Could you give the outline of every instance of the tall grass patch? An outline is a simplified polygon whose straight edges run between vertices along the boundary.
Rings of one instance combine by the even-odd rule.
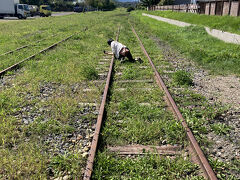
[[[240,21],[239,17],[227,16],[212,16],[200,14],[188,13],[181,12],[167,11],[148,11],[144,13],[146,13],[163,17],[173,19],[198,25],[202,26],[206,26],[215,29],[217,29],[238,34],[240,34]]]
[[[240,75],[240,50],[240,46],[238,45],[226,43],[208,35],[204,29],[204,28],[199,26],[179,27],[172,25],[146,17],[142,16],[140,12],[132,12],[132,15],[135,22],[137,30],[146,32],[151,36],[155,37],[170,44],[170,45],[189,58],[192,59],[200,65],[208,69],[213,73],[218,74],[233,74]],[[143,23],[144,25],[139,26],[139,23]]]

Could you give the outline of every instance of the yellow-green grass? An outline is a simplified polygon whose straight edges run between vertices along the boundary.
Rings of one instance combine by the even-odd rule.
[[[140,13],[134,12],[131,20],[135,25],[136,32],[139,32],[141,38],[145,38],[143,43],[156,66],[161,75],[165,77],[167,74],[169,81],[165,81],[166,85],[168,86],[171,93],[180,110],[197,140],[207,157],[214,171],[219,179],[237,179],[237,173],[236,169],[239,169],[239,162],[235,159],[229,162],[223,162],[210,153],[211,145],[213,142],[209,141],[206,135],[210,132],[223,135],[227,133],[232,128],[221,124],[217,124],[212,125],[211,121],[217,122],[222,113],[228,109],[220,104],[209,103],[205,97],[191,90],[191,84],[179,83],[182,79],[184,76],[177,72],[167,73],[166,71],[171,71],[175,69],[171,63],[166,60],[172,58],[179,55],[182,57],[195,49],[197,50],[199,46],[205,46],[205,49],[202,47],[201,50],[214,53],[218,58],[215,63],[220,63],[214,66],[211,64],[204,64],[205,67],[210,69],[216,73],[225,73],[228,71],[219,72],[223,65],[221,61],[224,61],[217,55],[222,53],[207,45],[208,41],[205,43],[204,39],[211,39],[211,45],[219,48],[227,48],[226,51],[230,53],[230,49],[228,49],[228,44],[220,42],[203,33],[198,36],[199,30],[198,28],[193,28],[189,31],[180,28],[166,23],[158,23],[158,21],[152,20],[152,21],[148,18],[142,17]],[[164,60],[161,55],[161,46],[167,45],[168,49],[174,55],[171,55]],[[196,60],[199,64],[203,63],[198,61],[198,56],[193,54],[187,57],[190,63],[192,58],[192,60]],[[189,41],[183,38],[189,36],[193,37]],[[238,46],[233,46],[237,49],[233,49],[234,53],[237,53]],[[237,66],[232,69],[233,72],[240,68],[235,64]],[[209,54],[205,53],[203,58],[208,58]],[[193,75],[188,74],[188,79],[189,81]],[[154,53],[160,50],[158,56]],[[176,47],[181,53],[175,51]],[[180,76],[180,79],[176,78],[176,76]],[[213,42],[220,43],[215,45]],[[232,58],[229,58],[230,62],[231,63]],[[229,70],[231,68],[227,67],[225,68]],[[190,43],[193,46],[190,48]],[[224,46],[220,47],[220,44]],[[233,53],[233,57],[235,57]]]
[[[197,166],[190,163],[189,159],[179,155],[172,159],[167,157],[151,154],[121,157],[117,154],[113,153],[108,150],[108,146],[120,146],[136,144],[157,146],[165,144],[178,145],[183,148],[188,144],[185,133],[181,125],[167,109],[167,105],[163,98],[163,93],[154,81],[154,74],[146,58],[142,52],[138,41],[133,33],[129,24],[124,23],[120,36],[120,41],[125,42],[130,48],[134,56],[142,57],[143,64],[135,63],[121,63],[116,60],[115,67],[115,72],[114,81],[111,87],[106,116],[102,130],[101,137],[101,142],[94,167],[93,179],[100,179],[103,177],[106,179],[157,179],[161,177],[168,179],[186,178],[199,179],[203,178],[199,174]],[[154,60],[162,62],[161,52],[153,42],[143,33],[138,31],[141,35],[142,40],[148,49],[150,54]],[[144,82],[138,83],[122,83],[121,80],[153,80],[153,84]],[[140,66],[147,66],[147,68],[140,68]],[[122,74],[118,75],[120,71]],[[183,171],[188,173],[181,173]]]
[[[142,25],[141,28],[143,31],[147,32],[149,36],[156,37],[172,46],[174,48],[179,52],[189,58],[193,60],[203,67],[210,70],[212,73],[219,74],[233,74],[240,75],[240,54],[239,52],[240,46],[234,44],[226,43],[211,36],[206,33],[205,29],[201,26],[180,27],[156,20],[148,17],[142,16],[142,11],[136,11],[131,13],[136,21]]]
[[[37,19],[29,21],[22,21],[1,25],[1,37],[7,36],[4,42],[5,49],[1,51],[3,52],[23,44],[27,41],[15,45],[16,40],[22,39],[27,34],[40,30],[45,30],[44,38],[49,34],[62,34],[61,38],[77,32],[72,38],[58,46],[53,50],[37,56],[34,60],[24,63],[23,67],[15,74],[11,74],[12,78],[8,81],[7,86],[1,86],[0,95],[0,154],[1,158],[0,167],[0,178],[25,179],[45,179],[53,176],[56,177],[68,175],[72,177],[81,177],[85,162],[81,152],[79,152],[79,145],[75,144],[72,148],[64,151],[65,154],[57,153],[54,148],[52,142],[45,141],[49,136],[62,138],[61,142],[66,142],[68,134],[78,133],[74,125],[77,118],[84,122],[84,117],[78,117],[84,110],[78,104],[81,102],[100,102],[101,90],[92,84],[91,80],[96,78],[97,71],[95,69],[99,60],[103,55],[103,50],[109,48],[106,42],[109,37],[115,37],[117,29],[114,25],[118,18],[115,14],[122,14],[120,11],[107,13],[99,12],[80,14],[61,17],[41,19]],[[93,125],[96,115],[89,114],[88,118],[90,122],[89,126]],[[93,92],[83,93],[83,88],[91,88],[96,90]],[[32,120],[28,123],[24,123],[23,117],[27,117]],[[47,99],[44,94],[47,87],[51,88],[46,93]],[[33,53],[32,48],[28,53]],[[34,40],[42,39],[34,37]],[[32,118],[31,114],[36,114]]]
[[[240,34],[240,19],[239,17],[227,16],[211,16],[202,14],[186,13],[182,12],[166,11],[143,11],[146,13],[155,15],[167,18],[173,19],[198,25],[205,26],[215,29],[219,29],[220,30],[238,34]]]

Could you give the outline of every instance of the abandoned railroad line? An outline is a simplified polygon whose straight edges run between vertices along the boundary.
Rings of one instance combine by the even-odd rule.
[[[157,83],[164,91],[166,95],[168,103],[170,106],[173,112],[181,123],[183,127],[184,128],[191,145],[192,151],[195,151],[196,155],[197,153],[198,162],[203,170],[207,178],[212,179],[217,179],[216,176],[208,162],[207,158],[206,158],[201,149],[194,136],[188,126],[182,115],[173,99],[158,72],[150,57],[147,52],[142,43],[134,28],[132,26],[132,29],[134,33],[138,39],[140,43],[140,45],[144,53],[147,57],[155,73]]]
[[[135,11],[128,14],[122,9],[108,12],[91,12],[51,18],[37,18],[31,21],[20,21],[17,29],[12,28],[15,22],[3,24],[0,28],[0,37],[7,35],[5,40],[9,40],[13,37],[20,39],[30,36],[31,44],[24,40],[16,44],[13,38],[5,44],[10,46],[2,49],[0,58],[2,70],[23,58],[25,63],[14,71],[10,68],[0,79],[0,130],[0,179],[16,179],[20,177],[28,179],[126,179],[238,179],[238,148],[238,127],[235,121],[238,117],[236,109],[233,114],[229,114],[228,109],[201,94],[197,94],[198,82],[193,74],[203,72],[196,68],[190,67],[193,63],[177,53],[167,45],[168,37],[173,45],[183,41],[177,37],[199,32],[198,28],[191,27],[180,29],[142,16],[142,11]],[[103,50],[111,50],[105,41],[111,37],[126,45],[136,59],[141,58],[142,62],[119,61],[110,55],[103,54]],[[230,127],[224,124],[225,119],[234,124]],[[186,45],[190,46],[193,40],[199,40],[193,36]],[[55,34],[54,38],[47,38],[49,34]],[[179,33],[168,34],[167,30]],[[26,31],[18,34],[18,29]],[[45,32],[35,36],[36,32]],[[28,25],[32,25],[33,29],[29,29]],[[209,37],[203,33],[204,39]],[[190,51],[198,47],[192,46]],[[131,22],[134,27],[125,22]],[[197,43],[202,45],[206,41]],[[226,142],[226,147],[221,146]],[[84,27],[84,31],[78,31]],[[13,32],[7,32],[11,28]],[[212,43],[216,41],[210,38]]]
[[[13,50],[11,50],[0,55],[0,56],[4,56],[15,52],[18,51],[19,51],[30,46],[33,46],[42,41],[46,40],[48,38],[44,38],[40,40],[39,40],[34,43],[33,43],[19,47]],[[49,36],[52,37],[56,35],[54,35]]]
[[[190,142],[190,147],[188,144],[185,148],[183,144],[179,146],[173,146],[169,144],[161,146],[157,146],[153,144],[146,146],[139,144],[131,143],[127,145],[115,146],[117,145],[112,146],[108,144],[110,142],[104,145],[108,152],[114,156],[126,156],[127,158],[131,157],[133,160],[138,158],[135,156],[143,155],[147,153],[153,153],[158,155],[167,156],[182,156],[182,155],[186,156],[186,152],[190,158],[194,163],[198,163],[202,169],[198,175],[205,174],[204,176],[209,179],[217,179],[215,174],[212,169],[198,144],[191,131],[188,127],[176,105],[169,92],[163,82],[155,66],[152,61],[133,27],[131,26],[133,32],[136,36],[140,43],[140,47],[148,59],[151,66],[154,72],[156,82],[161,89],[166,93],[166,100],[169,107],[168,109],[164,108],[167,112],[170,108],[173,113],[182,124],[184,130]],[[118,77],[123,75],[123,71],[113,73],[114,66],[116,62],[114,64],[114,58],[113,56],[109,69],[108,74],[100,110],[98,117],[96,129],[93,140],[87,163],[88,163],[85,171],[84,178],[86,180],[91,179],[92,174],[95,155],[97,151],[98,141],[102,122],[106,120],[106,124],[108,120],[112,118],[106,115],[107,119],[104,119],[104,113],[109,114],[108,112],[105,112],[104,108],[106,103],[111,104],[107,111],[111,111],[110,107],[114,108],[111,102],[111,98],[108,94],[109,90],[114,95],[114,91],[119,93],[118,88],[111,89],[113,88],[115,83],[127,83],[131,87],[133,91],[137,91],[140,89],[130,85],[136,83],[146,83],[141,90],[145,95],[147,90],[151,94],[152,88],[146,87],[148,83],[152,83],[154,80],[144,79],[137,80],[132,79],[121,81],[121,77]],[[146,106],[152,107],[161,108],[163,102],[159,102],[156,106],[156,103],[143,103],[137,102],[136,106],[148,107]],[[129,89],[127,88],[121,88],[122,93],[128,93]],[[121,101],[118,103],[114,102],[116,106],[121,106]],[[101,165],[98,161],[102,161],[97,158],[96,164]],[[118,122],[124,123],[122,119],[117,119]],[[107,102],[107,96],[110,100],[110,102]],[[108,176],[108,174],[102,174],[102,176]],[[131,114],[128,118],[133,118]],[[121,124],[117,127],[121,129]],[[110,77],[115,74],[116,77]],[[95,179],[96,175],[92,178]],[[112,78],[113,82],[110,82]],[[137,97],[137,94],[133,95]],[[97,171],[99,167],[97,167],[96,170]],[[114,114],[110,113],[112,116]],[[119,174],[119,179],[121,176]],[[110,86],[112,83],[112,87]]]
[[[34,58],[38,55],[42,53],[44,53],[49,50],[55,47],[59,44],[71,38],[74,35],[72,35],[68,36],[68,37],[61,40],[57,42],[42,50],[37,53],[30,56],[10,66],[5,69],[1,70],[0,73],[0,77],[2,76],[9,71],[15,69],[25,62]],[[24,46],[20,48],[16,49],[19,50],[25,48],[30,46],[31,45],[28,45]],[[9,54],[17,50],[13,50],[11,51],[10,51],[4,54],[4,55]],[[44,40],[45,39],[37,41],[38,42],[40,42]]]

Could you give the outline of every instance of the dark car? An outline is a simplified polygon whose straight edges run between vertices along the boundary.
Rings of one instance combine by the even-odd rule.
[[[85,8],[76,6],[75,8],[74,6],[74,10],[73,8],[74,12],[83,12],[85,10],[83,9]]]

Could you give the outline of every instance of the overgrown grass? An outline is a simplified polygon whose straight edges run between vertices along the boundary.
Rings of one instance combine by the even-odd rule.
[[[164,179],[187,178],[201,178],[195,165],[190,165],[189,159],[183,160],[183,156],[177,157],[173,161],[166,157],[156,156],[151,154],[142,156],[121,157],[108,151],[108,146],[139,144],[146,145],[162,145],[167,144],[183,146],[187,145],[186,135],[181,125],[167,109],[166,104],[163,98],[163,94],[157,86],[156,82],[150,83],[133,83],[129,82],[127,83],[119,82],[119,80],[154,80],[154,75],[150,67],[146,58],[141,51],[140,46],[138,46],[138,42],[129,25],[125,23],[126,24],[122,24],[125,33],[120,34],[120,42],[124,42],[130,49],[134,56],[140,56],[143,60],[143,64],[135,63],[119,63],[117,60],[115,67],[115,75],[113,84],[111,88],[111,92],[110,101],[107,107],[106,119],[103,126],[101,136],[102,144],[97,156],[97,160],[95,166],[93,179],[100,179],[103,177],[107,179],[159,179],[160,176]],[[150,53],[154,54],[156,58],[162,58],[159,55],[160,51],[155,46],[151,46]],[[147,36],[142,39],[149,46],[152,42]],[[177,170],[188,172],[187,175],[181,173]],[[150,68],[140,68],[140,66],[147,66]],[[119,71],[123,74],[118,75]],[[175,164],[173,168],[172,163]]]
[[[134,18],[137,25],[139,22],[144,23],[138,31],[143,31],[147,32],[149,36],[154,36],[170,44],[174,48],[175,48],[181,53],[192,59],[200,65],[208,69],[213,73],[218,74],[233,74],[240,75],[240,54],[239,52],[240,46],[232,44],[226,43],[210,36],[206,33],[203,27],[197,26],[192,26],[183,28],[172,25],[146,17],[142,16],[141,11],[136,11],[131,13]],[[221,18],[220,16],[216,18]]]
[[[98,74],[94,66],[89,64],[89,61],[87,64],[83,64],[81,67],[82,74],[83,74],[85,79],[89,80],[93,80],[98,78]]]
[[[159,16],[177,20],[190,23],[193,24],[205,26],[215,29],[217,29],[234,33],[239,34],[240,34],[240,19],[239,17],[225,16],[212,16],[200,14],[188,13],[181,12],[167,11],[145,11],[145,13],[151,14]]]
[[[84,145],[72,143],[70,147],[66,149],[65,145],[71,143],[69,137],[73,137],[80,133],[84,136],[86,132],[79,131],[79,127],[76,127],[76,122],[85,125],[87,121],[90,129],[96,119],[96,114],[88,114],[89,109],[82,109],[79,104],[82,102],[100,102],[102,88],[94,85],[90,80],[97,79],[97,72],[95,69],[100,59],[103,55],[102,50],[108,48],[106,41],[109,37],[116,37],[117,27],[112,29],[118,20],[118,14],[126,14],[119,11],[113,12],[93,12],[53,18],[38,18],[34,20],[1,23],[0,30],[0,38],[2,38],[0,52],[3,53],[11,49],[48,36],[55,33],[57,38],[53,38],[51,42],[47,40],[40,45],[7,56],[13,58],[8,63],[13,63],[13,60],[19,60],[52,43],[77,31],[73,37],[50,51],[37,56],[34,60],[25,63],[23,68],[19,71],[15,73],[7,74],[7,76],[12,76],[7,82],[6,86],[0,85],[0,158],[0,179],[16,179],[20,178],[27,179],[44,179],[56,177],[63,177],[67,175],[71,178],[82,177],[82,170],[85,166],[85,160],[82,156],[81,148]],[[94,92],[83,92],[83,88],[93,88]],[[7,66],[2,56],[1,65]]]
[[[208,139],[206,135],[213,130],[216,134],[223,135],[229,131],[230,127],[219,124],[211,124],[211,122],[216,122],[221,114],[222,114],[226,111],[227,107],[224,107],[220,104],[210,104],[205,97],[190,90],[188,86],[182,86],[178,83],[174,82],[173,78],[176,73],[166,72],[175,68],[168,62],[155,54],[160,49],[158,43],[160,44],[163,39],[165,43],[169,43],[174,47],[180,49],[180,52],[184,53],[188,52],[187,48],[183,52],[184,47],[183,44],[187,46],[190,50],[195,48],[197,45],[191,47],[187,45],[199,43],[205,46],[205,43],[198,37],[193,38],[189,40],[191,43],[185,41],[184,37],[194,34],[197,36],[197,32],[192,31],[188,32],[186,30],[179,30],[182,29],[174,26],[170,26],[165,23],[157,23],[148,19],[148,20],[133,13],[134,18],[132,20],[135,25],[136,31],[140,34],[140,38],[145,39],[143,43],[145,47],[156,66],[159,66],[158,71],[165,77],[167,74],[171,81],[165,81],[175,101],[180,108],[180,110],[197,140],[211,163],[213,168],[219,179],[237,179],[236,173],[236,169],[239,169],[239,162],[235,161],[227,162],[221,162],[217,159],[213,160],[209,150],[211,147],[211,143]],[[182,80],[184,76],[180,73],[180,78],[175,78],[178,82]],[[210,51],[214,51],[215,55],[218,56],[216,51],[210,47],[206,47]],[[212,71],[219,74],[219,68]],[[216,68],[216,66],[210,67],[210,63],[209,65],[204,65],[210,68]],[[139,20],[145,24],[145,26],[139,23]],[[155,40],[159,38],[161,41]],[[189,56],[194,59],[194,56]],[[161,25],[161,28],[158,26]],[[187,76],[189,77],[189,73]],[[155,42],[153,40],[157,41]]]
[[[42,41],[37,43],[34,43],[28,47],[12,53],[6,55],[2,55],[2,57],[0,53],[0,62],[1,60],[0,69],[2,70],[24,59],[32,55],[37,53],[41,50],[42,50],[55,43],[67,37],[66,34],[60,33],[53,37],[49,37]],[[25,45],[32,43],[30,42],[26,42]],[[39,38],[42,39],[42,37]],[[6,45],[7,47],[7,42]]]
[[[228,126],[224,124],[220,123],[215,123],[211,125],[212,130],[217,134],[220,135],[224,135],[228,134],[231,130],[231,127]]]
[[[53,158],[49,166],[53,171],[53,172],[59,176],[62,176],[62,174],[67,173],[72,174],[70,175],[74,178],[79,178],[79,175],[82,170],[82,166],[83,168],[84,164],[80,164],[84,162],[83,159],[83,158],[80,154],[76,153],[74,154],[70,154],[58,155],[54,157]]]
[[[203,179],[202,177],[198,177],[194,173],[198,167],[190,162],[185,160],[181,156],[174,159],[168,158],[163,158],[158,155],[153,155],[149,154],[144,156],[138,156],[134,158],[124,157],[119,157],[114,154],[106,152],[98,153],[98,156],[93,178],[99,180],[103,178],[108,179],[139,179],[137,180],[156,179]]]
[[[174,73],[173,76],[173,81],[179,85],[186,85],[188,86],[193,85],[193,80],[191,78],[191,74],[185,71],[178,71]]]

